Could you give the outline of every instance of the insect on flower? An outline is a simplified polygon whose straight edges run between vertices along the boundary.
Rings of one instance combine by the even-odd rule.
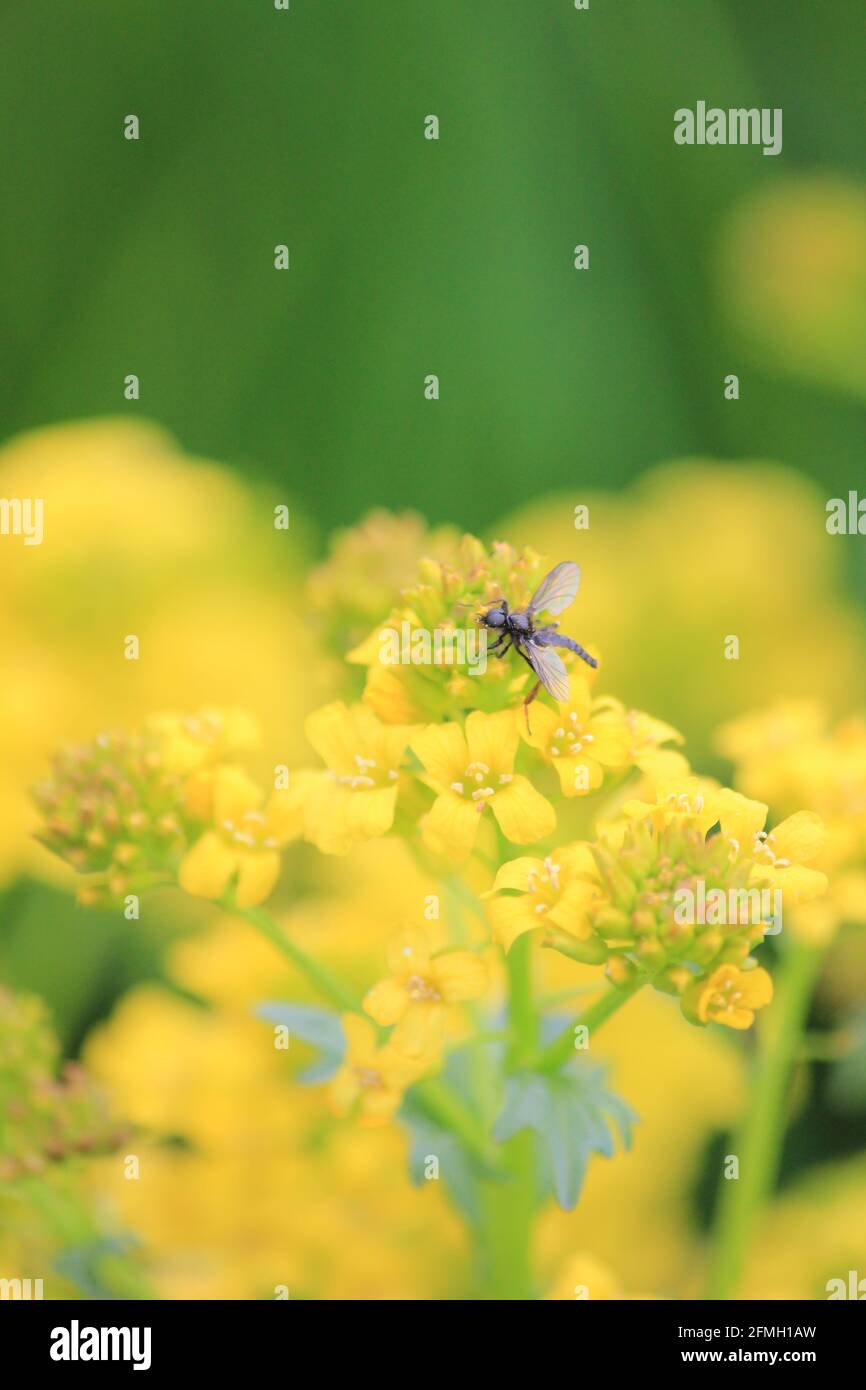
[[[570,694],[568,672],[556,648],[566,648],[574,652],[591,667],[597,667],[597,660],[573,639],[556,631],[558,623],[536,624],[536,615],[540,613],[559,614],[570,605],[576,595],[580,579],[580,568],[575,562],[565,561],[554,567],[541,582],[524,610],[511,611],[506,598],[495,599],[485,613],[479,615],[477,621],[496,632],[498,637],[487,649],[501,659],[513,646],[538,678],[524,701],[527,726],[529,730],[529,707],[542,685],[558,703],[568,702]]]

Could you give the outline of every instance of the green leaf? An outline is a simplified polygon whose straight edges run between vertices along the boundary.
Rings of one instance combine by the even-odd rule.
[[[590,1156],[594,1151],[611,1158],[615,1149],[614,1129],[625,1147],[630,1147],[631,1125],[638,1118],[627,1104],[603,1085],[604,1075],[602,1068],[581,1067],[552,1076],[528,1072],[520,1073],[507,1080],[504,1106],[492,1133],[497,1140],[504,1141],[526,1127],[538,1134],[551,1167],[553,1187],[560,1206],[566,1210],[574,1209],[583,1185]]]
[[[408,1165],[410,1179],[416,1187],[428,1180],[427,1163],[430,1158],[437,1158],[439,1175],[455,1204],[472,1223],[477,1222],[479,1214],[479,1204],[477,1188],[479,1170],[456,1136],[430,1120],[409,1092],[399,1113],[399,1117],[409,1130],[410,1142]]]
[[[297,1075],[302,1084],[316,1084],[330,1079],[342,1063],[346,1048],[346,1040],[339,1014],[332,1011],[307,1005],[295,1005],[290,1003],[264,1002],[255,1007],[254,1014],[265,1021],[287,1027],[290,1034],[316,1049],[320,1055],[315,1063]]]

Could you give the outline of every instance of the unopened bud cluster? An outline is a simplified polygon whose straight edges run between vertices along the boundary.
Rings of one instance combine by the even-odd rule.
[[[183,779],[164,767],[156,739],[147,734],[108,733],[99,735],[92,743],[61,748],[54,758],[53,775],[34,789],[34,798],[45,820],[37,838],[81,874],[91,879],[79,892],[79,899],[88,904],[113,901],[171,878],[186,841],[179,806]]]
[[[125,1138],[125,1132],[111,1122],[101,1094],[92,1086],[81,1067],[70,1062],[57,1075],[57,1047],[41,1003],[33,997],[20,996],[0,988],[0,1182],[37,1175],[73,1157],[113,1151]]]
[[[765,934],[765,924],[734,921],[721,926],[678,921],[674,909],[675,894],[687,890],[696,891],[698,883],[725,892],[747,887],[751,864],[732,855],[730,845],[720,834],[706,839],[698,826],[674,822],[658,831],[643,821],[629,826],[617,854],[600,842],[592,850],[608,900],[591,912],[593,929],[609,949],[608,973],[615,983],[624,983],[638,974],[648,977],[655,988],[680,995],[696,975],[720,964],[743,965]]]

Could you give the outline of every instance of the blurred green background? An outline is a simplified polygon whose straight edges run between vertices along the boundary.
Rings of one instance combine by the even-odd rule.
[[[863,405],[848,391],[794,380],[729,326],[715,268],[721,227],[744,194],[795,174],[863,175],[862,7],[853,0],[664,0],[595,0],[580,13],[569,0],[296,0],[282,13],[268,0],[88,0],[87,4],[4,6],[0,34],[7,59],[3,99],[4,196],[0,401],[5,436],[38,424],[124,411],[164,423],[185,447],[273,481],[323,526],[353,520],[373,503],[417,506],[430,518],[482,528],[528,495],[574,485],[616,485],[671,456],[772,457],[799,467],[836,495],[862,467]],[[673,110],[697,102],[784,108],[784,151],[769,159],[757,147],[685,148],[673,144]],[[742,379],[739,403],[723,400],[722,377],[733,370]],[[132,371],[141,377],[141,401],[124,401],[123,378]],[[573,270],[574,244],[589,244],[590,271]],[[290,271],[273,269],[275,244],[290,246]],[[126,114],[140,117],[140,141],[122,138]],[[424,400],[426,374],[440,376],[441,400]],[[424,116],[441,119],[439,142],[423,139]]]

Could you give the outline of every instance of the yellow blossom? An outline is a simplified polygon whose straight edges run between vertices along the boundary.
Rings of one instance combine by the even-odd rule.
[[[288,837],[283,814],[284,802],[279,792],[263,807],[263,794],[241,769],[227,765],[214,770],[211,784],[214,826],[204,832],[185,854],[178,871],[179,885],[190,894],[211,899],[220,898],[232,884],[238,906],[247,907],[263,902],[275,886],[280,870],[279,849]]]
[[[419,1077],[425,1067],[414,1064],[391,1043],[378,1047],[375,1028],[368,1020],[356,1015],[344,1015],[342,1022],[347,1044],[346,1056],[343,1064],[332,1080],[330,1090],[331,1107],[337,1115],[345,1116],[356,1112],[361,1123],[370,1126],[384,1125],[394,1114],[401,1102],[406,1087]]]
[[[475,710],[466,718],[465,732],[456,722],[430,726],[413,738],[411,747],[423,764],[438,797],[422,825],[423,840],[432,851],[460,861],[466,859],[473,850],[481,814],[489,805],[506,840],[523,845],[546,837],[556,826],[556,815],[552,806],[523,775],[513,772],[519,739],[514,715],[508,710],[491,716]]]
[[[773,996],[772,980],[768,973],[759,966],[745,971],[731,964],[723,964],[714,969],[709,975],[699,978],[686,988],[682,1000],[683,1012],[694,1022],[701,1024],[716,1022],[738,1030],[749,1028],[754,1021],[754,1011],[770,1003]]]
[[[638,818],[649,817],[659,829],[676,821],[688,821],[698,825],[705,834],[718,819],[718,794],[720,790],[718,783],[711,779],[689,774],[672,778],[665,776],[657,780],[653,778],[656,800],[650,803],[635,797],[625,802],[622,809],[624,816]]]
[[[587,919],[587,907],[598,891],[594,881],[595,862],[588,844],[576,843],[552,851],[544,858],[522,857],[502,865],[496,875],[488,908],[495,938],[508,951],[518,937],[526,932],[540,928],[558,928],[581,940],[589,938],[592,931]]]
[[[725,788],[717,799],[721,831],[728,838],[735,852],[749,856],[754,861],[750,880],[753,884],[780,889],[791,904],[811,901],[826,891],[828,884],[827,876],[820,871],[806,867],[804,862],[814,858],[826,844],[828,836],[822,818],[813,812],[801,811],[790,816],[769,832],[763,829],[769,807],[763,803],[751,800]]]
[[[683,743],[683,736],[669,724],[637,709],[630,709],[624,713],[630,736],[628,762],[656,780],[687,776],[689,772],[688,762],[683,754],[673,749],[662,747],[663,743]]]
[[[402,762],[408,742],[415,730],[411,726],[385,725],[365,706],[348,707],[341,702],[334,702],[310,714],[306,723],[307,737],[329,769],[307,783],[304,804],[305,836],[323,853],[346,854],[357,842],[387,834],[393,824]]]
[[[450,950],[432,956],[428,935],[421,929],[409,928],[393,939],[388,950],[388,963],[391,974],[372,988],[363,1001],[364,1010],[381,1026],[395,1025],[392,1040],[394,1047],[405,1056],[418,1059],[437,1058],[443,1042],[447,1005],[473,1000],[481,996],[489,986],[488,972],[483,960],[468,950]]]
[[[224,760],[257,747],[259,739],[258,722],[244,710],[223,710],[206,706],[194,714],[168,712],[150,717],[145,724],[146,730],[156,736],[161,764],[169,772],[183,775]]]
[[[540,703],[532,710],[531,733],[521,724],[521,733],[530,745],[540,750],[545,759],[556,768],[564,795],[568,797],[583,795],[601,786],[606,769],[625,767],[628,760],[632,734],[621,706],[610,700],[592,701],[589,680],[580,673],[572,672],[570,679],[571,692],[569,701],[555,709]]]

